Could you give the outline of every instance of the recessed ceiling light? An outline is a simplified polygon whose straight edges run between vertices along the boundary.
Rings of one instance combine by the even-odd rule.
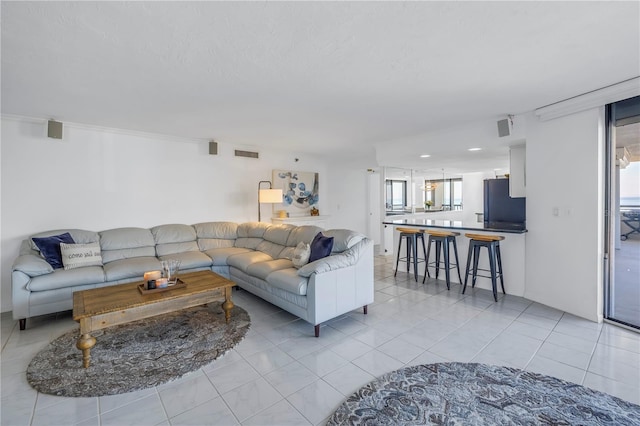
[[[431,156],[432,155],[426,154],[420,155],[421,158],[427,158]]]
[[[476,147],[474,148],[469,148],[468,151],[478,151],[482,149],[483,148]]]
[[[496,171],[500,171],[502,169],[498,168],[495,168],[492,170]]]

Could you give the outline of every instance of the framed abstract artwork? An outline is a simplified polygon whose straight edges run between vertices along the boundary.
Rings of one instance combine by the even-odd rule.
[[[282,209],[293,216],[309,215],[311,207],[317,207],[319,199],[319,174],[312,172],[302,172],[283,170],[273,170],[273,189],[282,189],[283,193],[283,200],[282,204],[273,204],[274,213]]]

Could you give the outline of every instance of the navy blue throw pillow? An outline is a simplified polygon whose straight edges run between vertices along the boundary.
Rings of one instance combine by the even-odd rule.
[[[330,255],[333,247],[334,237],[325,237],[320,231],[314,238],[310,246],[311,251],[309,261],[310,262],[326,257]]]
[[[66,233],[48,237],[32,238],[33,242],[39,249],[41,254],[50,265],[55,269],[63,268],[63,265],[61,255],[60,243],[75,244],[75,242],[69,233]]]

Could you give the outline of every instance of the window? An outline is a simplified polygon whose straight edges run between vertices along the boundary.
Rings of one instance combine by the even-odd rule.
[[[402,180],[386,180],[386,210],[403,210],[407,204],[407,182]]]
[[[453,179],[446,179],[428,180],[424,182],[425,194],[424,201],[431,201],[436,209],[449,210],[462,210],[462,178],[455,178]]]

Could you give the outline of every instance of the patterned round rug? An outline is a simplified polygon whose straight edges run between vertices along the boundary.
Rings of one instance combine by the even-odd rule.
[[[438,363],[404,368],[387,374],[363,387],[349,397],[330,418],[327,425],[413,425],[422,424],[455,425],[640,425],[640,406],[582,386],[555,378],[512,368],[470,363]]]
[[[124,393],[155,386],[176,379],[209,363],[225,353],[243,339],[250,325],[250,317],[245,310],[237,306],[233,307],[230,322],[226,324],[224,312],[219,303],[191,308],[97,331],[92,334],[98,341],[91,351],[91,365],[86,369],[82,367],[82,352],[75,347],[80,329],[71,331],[56,339],[34,357],[27,369],[27,379],[31,386],[40,392],[53,395],[75,397],[92,397]]]

